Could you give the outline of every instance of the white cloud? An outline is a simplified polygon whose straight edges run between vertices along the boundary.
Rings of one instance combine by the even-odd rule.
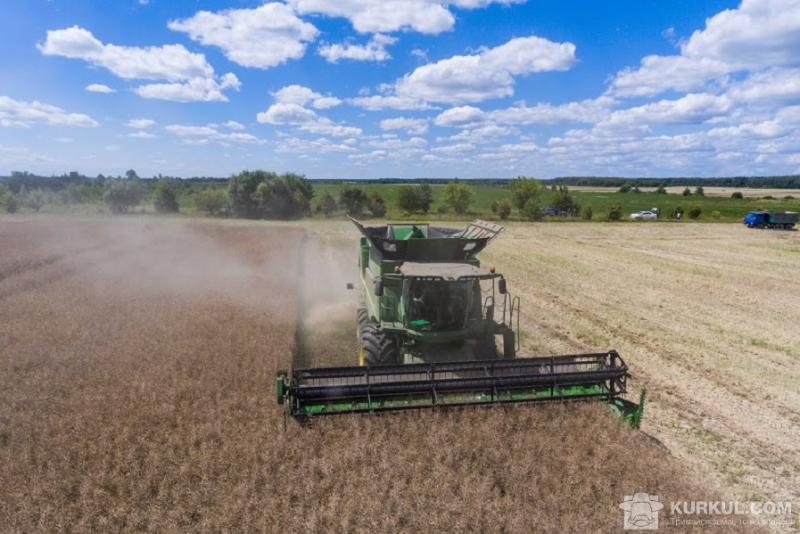
[[[473,106],[460,106],[446,110],[435,117],[434,122],[437,126],[468,126],[483,122],[488,119],[488,115],[480,109]]]
[[[434,102],[458,103],[463,102],[476,102],[492,98],[506,97],[513,94],[514,76],[549,71],[561,71],[569,69],[575,61],[575,45],[567,42],[557,43],[535,36],[513,39],[504,44],[473,55],[455,56],[419,67],[396,82],[394,89],[395,95],[403,98]]]
[[[363,131],[359,128],[338,124],[325,117],[321,117],[314,112],[296,101],[277,101],[268,108],[266,112],[259,112],[256,118],[259,123],[277,125],[289,125],[294,126],[303,131],[316,134],[343,137],[359,136]],[[287,98],[285,93],[279,97],[279,91],[275,98]],[[292,96],[297,96],[301,93],[296,91],[291,91]],[[308,102],[307,98],[304,102]]]
[[[282,104],[296,104],[300,106],[304,106],[310,102],[313,107],[317,109],[325,109],[337,106],[341,104],[341,100],[331,95],[323,95],[303,86],[294,84],[282,88],[273,94],[275,101]]]
[[[451,141],[460,142],[464,142],[476,144],[489,143],[496,141],[500,138],[516,133],[516,130],[505,126],[501,126],[494,124],[486,124],[486,125],[471,129],[466,129],[446,139]]]
[[[137,131],[127,135],[129,136],[127,137],[138,139],[153,139],[158,137],[158,136],[149,132],[143,131]]]
[[[516,3],[525,0],[456,0],[452,1],[434,0],[336,0],[288,0],[289,5],[302,14],[314,13],[347,18],[358,32],[364,33],[409,30],[434,34],[452,29],[455,20],[447,5],[468,9],[481,8],[493,3],[507,4]]]
[[[744,0],[737,9],[724,10],[708,19],[704,29],[695,31],[681,46],[680,55],[666,56],[648,56],[642,59],[640,66],[634,69],[626,69],[617,74],[611,85],[611,92],[621,96],[640,96],[653,95],[668,90],[688,91],[702,88],[710,80],[724,79],[726,75],[739,71],[758,70],[765,67],[783,67],[800,65],[800,17],[796,0]]]
[[[410,134],[420,135],[426,133],[428,129],[428,119],[419,119],[400,117],[395,118],[385,119],[380,122],[380,128],[386,131],[395,130],[402,130]]]
[[[454,154],[472,151],[476,147],[470,143],[457,143],[443,146],[435,147],[431,149],[434,152],[448,154]]]
[[[405,110],[422,110],[429,109],[430,105],[422,100],[415,98],[401,97],[394,95],[371,95],[369,96],[361,96],[349,99],[348,102],[356,106],[364,108],[368,110],[374,111],[386,109]]]
[[[350,43],[343,43],[324,45],[319,48],[319,54],[329,62],[336,63],[342,59],[347,59],[357,61],[383,61],[392,58],[386,49],[386,46],[393,44],[398,40],[396,38],[382,34],[375,34],[366,45],[358,45]]]
[[[227,128],[233,130],[241,130],[245,129],[245,126],[237,121],[230,120],[222,124]]]
[[[36,124],[91,127],[99,126],[97,122],[87,115],[80,113],[69,113],[56,106],[35,101],[28,102],[16,100],[6,96],[0,96],[0,127],[26,127]]]
[[[115,90],[108,86],[103,84],[94,83],[86,86],[85,90],[89,92],[109,94],[110,93],[115,93]]]
[[[222,143],[231,142],[261,144],[266,142],[250,134],[241,132],[225,133],[219,131],[215,125],[190,125],[172,124],[165,127],[167,131],[184,139],[184,142],[190,144],[206,144],[211,141],[216,141]]]
[[[89,31],[77,26],[64,29],[48,31],[45,43],[37,45],[43,54],[84,60],[94,65],[105,68],[120,78],[127,79],[162,80],[169,83],[146,84],[135,89],[139,96],[184,102],[195,101],[225,101],[224,89],[238,89],[240,84],[236,76],[229,73],[216,80],[213,69],[202,54],[190,52],[181,45],[169,45],[146,47],[134,47],[105,44],[94,37]]]
[[[600,122],[597,126],[645,126],[651,124],[700,124],[713,118],[726,115],[732,107],[731,101],[725,96],[719,96],[707,94],[689,94],[676,100],[663,100],[612,112],[608,118]]]
[[[238,90],[241,85],[237,77],[231,73],[226,73],[220,81],[210,78],[196,78],[180,83],[170,83],[148,84],[136,88],[136,93],[145,98],[158,99],[179,102],[212,101],[229,101],[224,93],[226,89]]]
[[[731,85],[726,94],[733,99],[740,102],[772,105],[794,103],[800,102],[800,69],[771,68],[754,74],[741,82]]]
[[[173,30],[188,33],[192,39],[205,45],[212,45],[221,48],[228,59],[242,66],[267,69],[281,64],[289,60],[303,57],[307,44],[316,38],[318,31],[313,25],[298,18],[290,7],[282,3],[270,2],[253,9],[233,9],[216,12],[200,11],[188,19],[170,21],[168,27]]]
[[[154,120],[146,118],[142,118],[138,119],[130,119],[125,125],[131,128],[139,129],[143,129],[148,128],[156,124]]]

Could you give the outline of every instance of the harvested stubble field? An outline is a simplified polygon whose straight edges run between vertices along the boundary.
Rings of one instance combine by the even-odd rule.
[[[333,288],[347,272],[350,256],[336,252],[335,245],[355,246],[347,226],[327,227],[320,251],[330,267],[306,271],[302,281],[296,279],[302,230],[259,224],[186,223],[173,220],[73,221],[0,219],[0,523],[3,531],[413,531],[604,532],[621,530],[621,496],[641,490],[660,495],[662,501],[717,497],[702,481],[713,469],[691,478],[684,469],[685,451],[677,447],[680,459],[670,456],[642,434],[626,429],[597,404],[419,412],[376,417],[352,416],[319,419],[304,427],[290,420],[285,431],[283,414],[274,401],[273,372],[290,365],[294,346],[297,283]],[[580,330],[595,326],[560,324],[547,308],[572,320],[571,311],[553,304],[555,274],[543,248],[569,255],[577,251],[581,225],[551,226],[570,245],[563,249],[537,226],[512,228],[491,254],[526,296],[528,327],[544,329],[536,341],[542,349],[589,345]],[[338,304],[334,289],[317,302],[308,302],[308,352],[332,362],[345,357],[350,338],[329,324],[330,338],[313,327],[350,312],[350,303]],[[706,406],[681,389],[658,392],[659,381],[646,374],[655,402],[647,420],[648,429],[672,446],[688,442],[674,423],[673,403]],[[611,330],[592,342],[624,342],[620,349],[632,347],[618,315],[609,315]],[[626,354],[640,373],[649,358],[673,360],[642,348]],[[604,283],[585,279],[567,284],[576,294],[584,283],[609,292],[606,266],[598,258]],[[770,337],[752,350],[766,352],[786,338]],[[590,248],[600,256],[612,256],[599,240]],[[537,259],[523,262],[521,244]],[[641,297],[627,290],[617,303]]]

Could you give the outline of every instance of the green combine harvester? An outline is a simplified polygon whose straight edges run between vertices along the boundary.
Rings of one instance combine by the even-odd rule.
[[[613,411],[637,429],[642,418],[644,391],[638,405],[622,398],[629,375],[627,366],[616,351],[541,357],[519,357],[519,298],[510,296],[505,278],[492,267],[483,268],[476,256],[503,230],[502,226],[478,220],[461,230],[406,223],[369,227],[351,219],[362,234],[358,249],[360,284],[365,306],[357,311],[358,354],[355,366],[295,369],[290,373],[277,373],[277,399],[294,416],[407,409],[424,407],[491,404],[496,403],[599,399],[607,402]]]

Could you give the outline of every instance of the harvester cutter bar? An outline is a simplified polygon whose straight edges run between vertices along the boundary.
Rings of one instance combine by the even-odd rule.
[[[290,375],[278,376],[279,388],[293,416],[417,408],[435,406],[600,398],[613,402],[626,391],[627,366],[615,350],[603,353],[580,354],[544,357],[429,363],[364,367],[341,367],[296,369]]]

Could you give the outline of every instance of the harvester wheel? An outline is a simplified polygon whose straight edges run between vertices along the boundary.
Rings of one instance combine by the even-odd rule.
[[[359,329],[368,322],[368,313],[366,308],[359,308],[357,311],[357,324]]]
[[[479,338],[476,346],[477,356],[480,359],[495,359],[498,357],[497,344],[494,335],[489,335],[482,338]]]
[[[363,356],[363,363],[366,365],[385,365],[397,363],[397,348],[393,339],[378,329],[376,325],[370,322],[368,322],[361,327],[361,349]]]

